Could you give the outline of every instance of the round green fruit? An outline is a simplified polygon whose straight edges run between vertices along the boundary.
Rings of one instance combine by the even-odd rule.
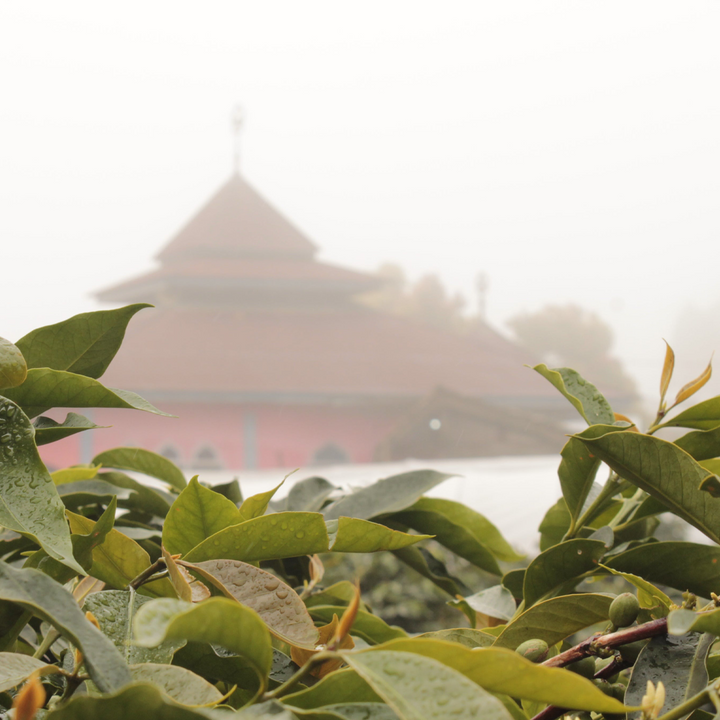
[[[569,665],[567,665],[565,669],[569,670],[586,678],[591,679],[594,677],[596,667],[594,657],[589,656],[581,659]]]
[[[593,684],[605,694],[611,696],[612,694],[612,687],[610,683],[606,680],[598,678],[592,680]]]
[[[516,652],[532,662],[537,663],[544,661],[547,657],[549,648],[546,642],[540,639],[532,639],[524,642],[516,648]]]
[[[611,684],[610,687],[611,693],[610,691],[611,696],[621,702],[624,702],[626,687],[623,683],[617,682]]]
[[[632,624],[637,618],[639,611],[639,603],[637,597],[631,593],[623,593],[615,598],[611,604],[609,610],[609,620],[618,628],[626,627]]]
[[[13,343],[0,337],[0,388],[10,388],[15,387],[23,383],[27,375],[27,367],[26,362],[21,352]]]

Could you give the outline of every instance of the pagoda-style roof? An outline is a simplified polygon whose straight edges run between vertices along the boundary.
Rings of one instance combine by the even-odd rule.
[[[352,296],[375,288],[381,281],[373,276],[319,262],[313,259],[317,248],[239,175],[235,173],[159,253],[160,268],[97,293],[100,301],[117,303],[148,302],[161,306],[177,305],[234,307],[261,306],[334,305]]]
[[[238,174],[234,174],[212,197],[163,249],[157,257],[164,264],[195,258],[259,258],[312,259],[317,249],[315,245],[270,204]]]

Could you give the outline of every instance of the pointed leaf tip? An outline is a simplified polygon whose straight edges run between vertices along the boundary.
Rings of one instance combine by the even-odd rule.
[[[704,371],[699,376],[682,387],[678,393],[674,403],[675,406],[679,404],[693,395],[703,387],[710,379],[712,375],[712,358]]]
[[[672,377],[675,359],[674,352],[668,342],[664,340],[666,347],[666,353],[661,376],[660,387],[660,404],[662,405]]]

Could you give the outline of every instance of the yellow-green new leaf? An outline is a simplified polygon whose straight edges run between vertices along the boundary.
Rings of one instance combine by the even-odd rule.
[[[705,370],[699,376],[682,387],[678,393],[675,400],[675,405],[679,404],[693,395],[698,391],[710,380],[712,373],[712,359]]]
[[[290,473],[276,486],[268,491],[254,495],[246,499],[240,507],[239,511],[243,521],[264,515],[270,502],[275,494],[282,486],[287,478],[291,473]]]
[[[155,647],[167,640],[173,639],[193,641],[219,645],[241,656],[252,666],[260,680],[261,690],[264,691],[272,665],[273,654],[270,634],[265,624],[256,612],[228,598],[215,597],[194,605],[182,601],[162,598],[145,604],[137,611],[133,625],[135,643],[144,647]]]
[[[367,553],[387,550],[392,551],[404,548],[426,539],[433,537],[432,535],[413,535],[392,529],[380,524],[356,518],[341,517],[337,520],[328,520],[327,524],[330,542],[330,550],[334,552],[344,552]]]
[[[666,345],[666,352],[661,376],[660,387],[660,404],[662,405],[668,389],[673,374],[675,359],[674,352],[668,342],[664,341]]]
[[[499,700],[476,684],[451,668],[432,658],[410,652],[395,650],[383,650],[382,652],[344,653],[344,659],[385,701],[404,720],[444,720],[449,717],[459,720],[512,720],[511,716]]]

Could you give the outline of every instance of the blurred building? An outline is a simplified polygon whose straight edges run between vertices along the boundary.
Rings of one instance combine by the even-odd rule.
[[[81,434],[44,448],[45,462],[55,467],[89,459],[98,451],[121,445],[136,445],[159,452],[185,467],[207,469],[302,466],[421,457],[464,457],[555,452],[563,443],[563,431],[546,420],[567,404],[550,385],[523,365],[529,360],[520,349],[482,323],[472,334],[462,335],[370,309],[355,299],[377,287],[377,277],[317,261],[317,247],[264,199],[238,174],[234,174],[158,255],[159,269],[98,293],[100,301],[116,304],[150,302],[157,308],[144,310],[131,321],[124,344],[103,380],[107,385],[134,390],[177,419],[130,411],[94,410],[93,421],[111,428]]]

